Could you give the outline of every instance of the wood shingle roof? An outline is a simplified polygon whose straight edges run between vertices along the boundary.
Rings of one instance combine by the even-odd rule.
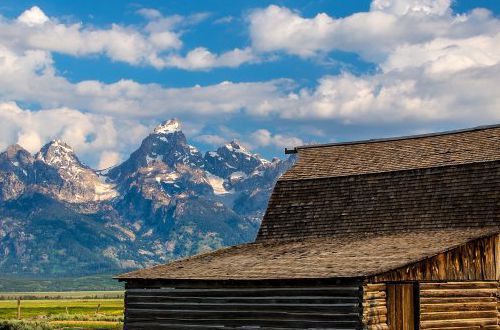
[[[441,228],[474,228],[487,226],[500,227],[500,161],[488,162],[422,169],[310,180],[279,180],[275,187],[257,237],[257,241],[283,239],[295,239],[333,235],[372,232],[395,232],[417,230],[429,230]]]
[[[336,278],[364,277],[383,273],[435,255],[461,245],[476,238],[487,236],[495,232],[492,228],[477,228],[470,230],[455,229],[418,232],[404,232],[380,235],[370,234],[361,234],[286,241],[269,241],[247,244],[226,248],[163,265],[124,274],[117,278],[122,280],[137,279],[163,279],[180,280],[184,279],[209,280],[254,280],[277,279]]]

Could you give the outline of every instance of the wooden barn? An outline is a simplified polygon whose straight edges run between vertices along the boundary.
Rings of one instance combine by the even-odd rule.
[[[232,247],[170,263],[121,275],[118,279],[126,282],[125,329],[392,329],[399,330],[422,329],[499,329],[498,295],[500,271],[500,125],[467,130],[398,138],[300,147],[290,151],[298,153],[297,163],[277,182],[255,242]]]

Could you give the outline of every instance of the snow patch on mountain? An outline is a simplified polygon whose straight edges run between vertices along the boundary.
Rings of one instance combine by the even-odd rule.
[[[159,125],[154,129],[154,133],[159,134],[172,134],[176,132],[180,132],[181,130],[181,126],[179,121],[175,119],[171,119],[166,121]]]
[[[115,189],[116,187],[115,185],[103,182],[99,180],[99,181],[95,182],[95,194],[94,201],[102,201],[109,200],[115,198],[119,195],[118,191]]]
[[[226,181],[222,178],[212,174],[208,172],[206,172],[207,179],[209,184],[213,187],[214,194],[219,195],[231,194],[234,193],[234,190],[227,190],[224,186],[224,182]]]

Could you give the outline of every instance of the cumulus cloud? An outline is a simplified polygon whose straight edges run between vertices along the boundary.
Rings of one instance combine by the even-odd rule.
[[[382,11],[398,15],[405,15],[409,13],[422,13],[428,15],[443,15],[449,13],[451,4],[451,0],[373,0],[371,4],[371,11]]]
[[[118,164],[119,164],[122,159],[119,153],[115,151],[103,151],[101,154],[97,168],[100,169],[106,169]]]
[[[213,146],[218,146],[222,145],[228,141],[228,139],[222,136],[214,134],[201,134],[203,135],[196,136],[193,140],[200,142]]]
[[[251,48],[239,49],[238,48],[218,55],[212,53],[204,47],[198,47],[187,53],[187,55],[183,57],[179,56],[172,56],[167,59],[164,65],[189,70],[205,70],[218,67],[237,67],[245,63],[253,63],[259,60],[258,56],[253,51]]]
[[[119,159],[118,155],[109,152],[108,150],[117,150],[130,149],[130,145],[134,145],[148,132],[148,128],[141,124],[133,121],[115,119],[108,116],[89,114],[73,109],[67,108],[44,109],[36,111],[21,108],[15,102],[1,102],[0,107],[0,149],[5,149],[9,144],[18,143],[32,153],[38,152],[41,146],[51,140],[59,138],[70,144],[78,154],[95,165],[98,161],[102,164],[110,164]]]
[[[222,66],[234,67],[246,62],[254,61],[254,56],[249,49],[237,49],[220,54],[214,54],[204,48],[197,48],[187,52],[185,58],[180,54],[183,46],[182,37],[182,28],[199,23],[207,17],[207,13],[200,13],[188,16],[173,15],[165,17],[158,10],[144,8],[137,12],[149,21],[142,26],[128,26],[113,24],[107,28],[97,28],[80,22],[74,23],[64,23],[55,18],[49,18],[38,6],[24,11],[15,21],[0,17],[0,41],[3,45],[16,50],[20,53],[26,51],[47,51],[81,57],[81,56],[102,55],[114,61],[123,62],[133,65],[139,65],[152,66],[158,69],[173,67],[192,70],[200,69],[204,70]]]
[[[0,24],[0,40],[11,47],[21,50],[30,49],[61,53],[76,56],[84,56],[96,54],[106,56],[115,61],[120,61],[135,65],[142,64],[156,66],[156,62],[163,52],[179,49],[182,45],[179,33],[175,31],[173,27],[159,31],[148,31],[116,24],[112,24],[109,28],[102,29],[86,26],[82,22],[70,24],[60,22],[56,19],[49,19],[40,8],[34,7],[20,14],[17,20],[1,19]]]
[[[252,144],[258,147],[276,147],[278,148],[293,147],[305,144],[301,139],[293,136],[278,134],[273,134],[269,130],[265,129],[260,129],[253,132],[250,136]]]
[[[345,123],[404,122],[410,119],[419,123],[453,121],[470,123],[500,120],[500,99],[493,91],[500,82],[498,75],[500,68],[500,21],[485,9],[476,9],[466,14],[457,15],[451,11],[451,0],[373,0],[369,12],[356,13],[343,18],[334,18],[324,13],[308,18],[288,8],[272,5],[266,8],[253,11],[248,17],[253,48],[261,52],[283,52],[305,58],[311,58],[335,50],[354,52],[376,65],[379,70],[374,74],[354,75],[346,71],[336,76],[326,76],[320,79],[314,89],[303,89],[261,104],[255,113],[265,116],[276,114],[282,118],[331,119]]]
[[[372,2],[371,11],[357,13],[341,18],[334,18],[325,13],[320,13],[313,17],[304,17],[289,8],[272,5],[263,9],[254,10],[248,17],[252,46],[260,52],[273,52],[280,51],[307,58],[335,50],[359,53],[365,60],[376,63],[383,61],[390,53],[403,44],[418,44],[428,42],[438,38],[466,38],[480,34],[498,33],[498,20],[492,17],[490,13],[481,9],[475,10],[468,14],[456,15],[450,10],[450,0],[378,0]]]
[[[30,9],[25,11],[18,17],[18,21],[27,25],[30,26],[40,25],[48,21],[49,19],[45,14],[38,6],[35,6]]]
[[[456,72],[474,68],[482,68],[497,65],[500,61],[500,31],[492,35],[482,35],[460,39],[438,38],[426,43],[411,45],[404,44],[396,48],[381,65],[384,71],[398,70],[401,71],[410,68],[424,67],[431,75],[435,75]]]

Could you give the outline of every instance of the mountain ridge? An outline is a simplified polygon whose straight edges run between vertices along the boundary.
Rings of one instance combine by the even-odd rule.
[[[0,154],[0,271],[11,274],[42,276],[90,275],[101,272],[118,272],[157,264],[230,245],[251,241],[255,236],[273,187],[279,176],[293,164],[293,158],[268,161],[247,150],[235,140],[204,154],[188,143],[179,121],[172,119],[159,124],[124,162],[107,170],[95,170],[82,163],[70,146],[59,140],[50,141],[34,156],[18,145],[12,145]]]

